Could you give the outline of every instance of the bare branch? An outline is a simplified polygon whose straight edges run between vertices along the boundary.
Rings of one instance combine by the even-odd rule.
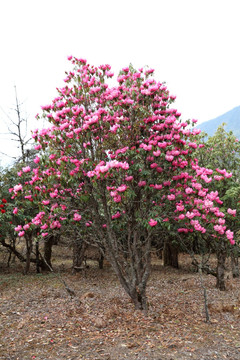
[[[10,158],[15,159],[17,158],[12,156],[11,156],[0,151],[0,155],[1,154]]]

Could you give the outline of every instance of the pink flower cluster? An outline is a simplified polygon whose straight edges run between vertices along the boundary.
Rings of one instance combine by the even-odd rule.
[[[45,213],[46,212],[42,211],[40,212],[32,219],[32,223],[37,226],[41,224],[42,224],[42,220],[45,215]]]
[[[87,172],[87,176],[90,177],[91,177],[95,176],[100,177],[100,174],[103,174],[108,172],[109,170],[114,169],[119,169],[128,170],[129,168],[129,164],[126,162],[122,162],[115,160],[113,160],[105,164],[104,161],[102,161],[97,165],[93,171],[91,171]]]

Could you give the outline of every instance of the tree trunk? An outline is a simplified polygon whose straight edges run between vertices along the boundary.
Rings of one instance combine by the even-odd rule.
[[[52,267],[51,259],[52,257],[52,246],[56,244],[57,244],[56,236],[52,235],[47,238],[45,238],[44,245],[44,258],[41,264],[41,267],[43,271],[51,271]]]
[[[24,272],[24,274],[27,274],[29,272],[30,268],[31,259],[32,247],[32,235],[31,233],[25,234],[26,248],[26,262]]]
[[[36,244],[36,269],[37,273],[40,273],[40,256],[39,247],[39,243],[37,239]]]
[[[4,239],[3,241],[2,239],[1,244],[5,247],[17,257],[21,262],[25,262],[26,260],[22,254],[17,251],[15,247],[14,247],[10,244],[6,243]]]
[[[103,254],[100,254],[100,258],[98,262],[99,262],[99,269],[103,269],[104,258]]]
[[[134,304],[136,310],[143,310],[147,311],[148,309],[146,293],[146,288],[142,289],[142,291],[141,292],[139,288],[135,288],[131,293],[131,295],[130,296]]]
[[[146,288],[148,279],[150,274],[151,264],[151,241],[147,239],[140,240],[140,237],[137,232],[133,232],[133,237],[128,237],[132,239],[127,245],[128,249],[127,250],[128,255],[127,259],[123,256],[117,251],[107,242],[105,247],[106,251],[106,256],[110,263],[120,282],[124,289],[131,299],[134,304],[136,310],[142,310],[147,312],[148,308],[147,298],[146,293]],[[111,243],[115,242],[114,238]]]
[[[82,239],[78,238],[74,240],[73,245],[73,269],[78,268],[80,268],[84,259],[84,254],[87,247],[88,246]]]
[[[14,249],[16,249],[16,238],[15,237],[11,237],[11,243]],[[14,264],[15,264],[16,260],[16,256],[13,252],[13,257],[11,259],[11,263]]]
[[[7,267],[9,268],[10,267],[10,263],[12,255],[12,253],[13,252],[9,251],[9,254],[7,262]]]
[[[172,245],[171,242],[171,240],[167,240],[164,242],[163,255],[163,262],[164,266],[170,266],[175,268],[179,268],[178,257],[178,252],[179,254],[177,247]]]
[[[231,260],[232,274],[234,278],[239,277],[239,266],[238,255],[237,251],[235,254],[234,249],[232,249],[231,254]]]
[[[124,275],[121,268],[120,268],[118,263],[114,261],[111,261],[110,258],[109,259],[114,271],[118,277],[119,280],[124,289],[131,299],[134,304],[135,310],[143,310],[147,312],[148,308],[146,292],[146,283],[148,276],[149,278],[149,273],[148,273],[144,282],[142,281],[138,286],[137,282],[133,281],[134,282],[128,281],[128,280]]]
[[[219,290],[224,291],[226,290],[225,279],[225,265],[227,254],[227,252],[224,244],[220,244],[217,253],[217,281],[216,286]]]

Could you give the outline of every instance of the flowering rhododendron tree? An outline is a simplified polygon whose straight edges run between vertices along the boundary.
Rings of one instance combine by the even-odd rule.
[[[6,247],[9,252],[8,266],[10,264],[11,256],[14,255],[23,263],[25,263],[24,271],[25,275],[29,271],[31,262],[37,263],[37,258],[33,255],[34,239],[36,238],[37,228],[29,225],[33,216],[39,212],[38,200],[35,201],[35,196],[29,196],[29,193],[20,192],[27,181],[31,179],[31,168],[28,166],[22,169],[29,168],[26,173],[20,169],[23,163],[16,163],[10,168],[5,170],[1,175],[1,194],[4,195],[6,203],[4,208],[4,212],[0,214],[0,242],[3,247]],[[16,240],[21,237],[21,245]],[[19,180],[16,186],[15,182],[19,175]],[[17,192],[19,193],[19,197],[14,196]]]
[[[214,229],[214,224],[225,215],[218,209],[219,198],[208,193],[210,170],[199,167],[193,154],[197,146],[195,139],[199,131],[195,130],[191,132],[187,127],[190,122],[182,122],[178,111],[170,106],[175,97],[170,95],[165,84],[156,81],[152,76],[154,72],[151,68],[135,70],[132,66],[123,68],[117,79],[118,85],[110,87],[107,80],[113,76],[109,64],[96,67],[87,64],[86,60],[69,57],[74,67],[65,78],[66,85],[58,90],[59,96],[50,104],[43,107],[43,115],[50,123],[48,128],[34,131],[33,137],[36,141],[36,149],[42,151],[42,155],[33,161],[40,166],[33,170],[32,179],[23,185],[18,183],[13,190],[15,196],[23,192],[32,197],[35,193],[39,199],[40,211],[31,221],[31,225],[40,226],[43,238],[48,236],[50,229],[60,229],[67,223],[96,243],[110,262],[123,287],[133,301],[136,308],[147,309],[146,287],[150,272],[150,256],[152,235],[156,229],[165,226],[166,220],[176,224],[179,232],[184,233],[195,231],[217,236],[227,236],[233,242],[232,234],[225,229]]]
[[[209,168],[215,169],[215,173],[212,174],[214,179],[214,184],[210,183],[208,187],[212,194],[211,200],[216,195],[220,197],[223,201],[221,205],[221,211],[224,212],[225,216],[219,219],[217,223],[214,226],[215,230],[226,234],[232,243],[233,232],[225,229],[230,228],[236,233],[239,231],[240,227],[239,215],[240,207],[240,187],[239,183],[240,169],[240,144],[238,139],[234,136],[232,132],[227,133],[224,128],[224,124],[219,127],[214,135],[206,139],[206,134],[202,134],[203,139],[201,141],[205,146],[197,151],[197,155],[199,159],[199,164],[203,165]],[[217,287],[223,290],[225,289],[224,273],[226,257],[231,253],[232,271],[234,276],[239,276],[238,258],[239,256],[239,244],[231,246],[221,237],[209,243],[210,248],[216,253],[218,261],[217,272]]]

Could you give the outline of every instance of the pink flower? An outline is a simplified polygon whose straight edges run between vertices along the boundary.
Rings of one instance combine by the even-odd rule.
[[[122,192],[126,191],[127,187],[124,183],[123,185],[119,186],[117,189],[118,192]]]
[[[204,200],[204,206],[207,208],[211,208],[213,206],[213,202],[209,200]]]
[[[190,142],[189,141],[188,146],[193,148],[196,149],[197,148],[197,144],[192,142]]]
[[[34,160],[33,159],[34,163],[38,164],[36,163],[39,163],[40,159],[40,157],[36,156]]]
[[[18,212],[18,208],[16,206],[13,210],[13,214],[17,214]]]
[[[158,164],[157,163],[153,163],[150,165],[150,169],[151,167],[152,169],[158,167]]]
[[[170,155],[166,155],[165,158],[167,161],[171,162],[174,158],[174,156]]]
[[[118,211],[116,214],[112,215],[112,219],[115,219],[120,217],[121,215],[122,214]]]
[[[54,160],[56,156],[55,154],[50,154],[49,157],[50,160]]]
[[[218,191],[213,192],[212,190],[211,193],[210,192],[207,196],[208,199],[212,201],[216,199],[218,196]]]
[[[80,221],[82,217],[81,216],[80,214],[76,213],[74,213],[74,215],[73,220],[78,221]]]
[[[224,174],[226,178],[228,178],[232,177],[232,173],[227,173],[227,172]]]
[[[88,177],[92,177],[95,176],[95,171],[88,171],[87,174]]]
[[[224,227],[221,225],[215,225],[214,228],[214,230],[218,232],[218,233],[222,235],[222,233],[223,235],[226,228],[227,227]]]
[[[189,230],[186,228],[178,228],[178,232],[181,233],[188,233]]]
[[[31,170],[30,166],[28,166],[23,168],[22,167],[22,171],[25,173],[32,171]]]
[[[110,132],[115,133],[120,126],[119,124],[116,124],[110,127]]]
[[[146,181],[139,181],[138,186],[141,187],[145,186],[146,185]]]
[[[51,229],[57,228],[61,228],[61,224],[57,219],[55,222],[54,220],[50,226]]]
[[[47,232],[45,233],[40,234],[43,236],[41,237],[45,237],[49,234]]]
[[[147,151],[153,150],[152,149],[152,145],[147,145],[142,143],[141,145],[140,143],[140,147]]]
[[[206,192],[202,190],[201,189],[198,193],[198,195],[204,197],[206,194]]]
[[[18,234],[19,238],[20,237],[24,236],[25,232],[26,231],[20,231]]]
[[[56,189],[55,191],[50,193],[50,197],[53,198],[57,197],[58,190]]]
[[[226,231],[226,235],[231,244],[234,245],[235,244],[235,240],[234,242],[233,237],[234,233],[232,231],[228,230]]]
[[[148,222],[151,227],[153,227],[157,225],[157,221],[152,219],[151,218],[149,222]]]
[[[118,203],[121,202],[121,196],[119,195],[117,195],[113,197],[114,202]]]
[[[32,201],[32,196],[31,195],[28,195],[24,196],[24,198]]]
[[[212,180],[211,176],[209,179],[205,174],[204,176],[202,173],[201,177],[206,183],[210,183]]]
[[[161,151],[159,150],[155,151],[153,151],[153,155],[157,157],[161,154]]]
[[[171,184],[171,182],[170,181],[166,181],[162,184],[165,186],[170,186]]]
[[[218,221],[219,224],[221,225],[225,224],[225,219],[221,218],[219,218]]]
[[[184,205],[180,204],[176,206],[177,211],[184,211]]]
[[[223,176],[215,175],[214,174],[214,179],[217,181],[219,181],[225,178]]]
[[[42,147],[40,144],[39,145],[35,145],[34,149],[36,150],[40,150]]]
[[[13,189],[15,193],[16,192],[22,190],[22,185],[20,184],[16,185],[15,185]]]
[[[114,191],[110,191],[110,196],[114,197],[118,195],[118,193],[115,189]]]
[[[22,230],[22,226],[20,225],[19,225],[14,229],[17,233],[17,231],[21,231]]]
[[[228,208],[227,213],[228,211],[228,214],[235,216],[236,216],[236,210],[231,210],[233,209]]]
[[[186,217],[190,219],[191,219],[196,215],[192,212],[189,212],[189,210],[186,214]]]
[[[192,187],[193,187],[198,190],[200,190],[202,187],[203,186],[199,183],[192,183]]]

